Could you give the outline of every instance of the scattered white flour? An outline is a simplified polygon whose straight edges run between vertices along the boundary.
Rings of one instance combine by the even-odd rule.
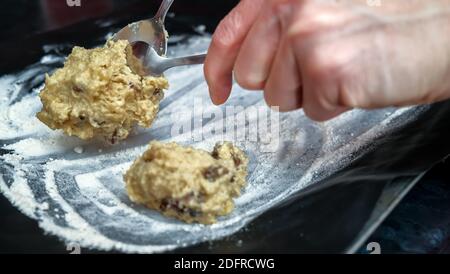
[[[48,54],[41,59],[41,63],[15,75],[0,77],[0,105],[0,147],[5,150],[0,156],[0,191],[25,214],[37,220],[44,231],[58,236],[67,243],[77,243],[85,247],[126,252],[149,253],[160,252],[216,239],[233,234],[259,215],[306,186],[326,178],[368,151],[376,138],[398,128],[415,119],[425,107],[368,111],[355,110],[327,123],[314,123],[305,117],[302,111],[280,114],[280,146],[275,153],[262,152],[260,142],[243,142],[237,144],[247,152],[250,158],[249,183],[242,195],[236,201],[236,209],[231,215],[220,219],[218,223],[210,226],[183,223],[163,216],[156,212],[131,203],[126,195],[122,176],[133,160],[143,152],[150,140],[174,141],[210,149],[216,140],[210,139],[195,143],[191,135],[187,133],[171,138],[172,116],[182,110],[192,110],[194,99],[203,99],[205,109],[216,109],[211,104],[200,66],[172,69],[167,74],[171,87],[162,103],[160,114],[150,130],[140,130],[125,143],[114,147],[105,147],[100,144],[85,142],[48,129],[35,118],[35,114],[42,106],[37,95],[41,85],[30,91],[21,88],[27,83],[47,72],[49,63],[60,67],[63,58],[51,56],[52,46],[46,46]],[[228,105],[248,107],[265,105],[261,94],[245,91],[235,85]],[[171,48],[169,54],[182,55],[206,51],[210,41],[209,37],[196,37],[181,45]],[[223,125],[223,120],[217,119],[209,122],[203,128],[208,129]]]
[[[82,154],[84,152],[84,148],[80,146],[78,146],[74,148],[74,151],[79,154]]]
[[[204,25],[198,25],[194,30],[200,34],[204,35],[205,33],[206,35],[206,26]]]

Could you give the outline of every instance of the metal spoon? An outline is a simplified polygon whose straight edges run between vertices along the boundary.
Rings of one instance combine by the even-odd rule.
[[[127,49],[127,61],[130,68],[136,73],[142,76],[152,75],[159,76],[166,70],[172,67],[186,65],[197,64],[201,64],[205,61],[206,54],[174,58],[166,58],[161,56],[166,56],[168,35],[164,25],[166,15],[174,0],[164,0],[155,16],[151,19],[143,20],[132,23],[123,28],[114,35],[113,40],[127,40],[131,44]]]
[[[173,58],[166,58],[159,55],[148,43],[140,41],[131,43],[127,50],[127,64],[133,71],[139,75],[144,76],[148,75],[159,76],[163,74],[163,72],[170,68],[178,66],[197,64],[203,64],[205,59],[205,54]]]

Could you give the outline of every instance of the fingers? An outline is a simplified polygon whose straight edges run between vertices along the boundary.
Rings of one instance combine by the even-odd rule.
[[[322,121],[332,118],[349,109],[342,104],[341,91],[342,87],[334,76],[335,66],[339,67],[341,60],[336,60],[336,52],[332,50],[318,55],[310,61],[311,49],[316,48],[313,37],[331,25],[330,21],[336,20],[340,22],[342,18],[332,11],[324,13],[324,16],[316,16],[323,10],[309,2],[300,2],[289,0],[244,0],[221,22],[213,37],[205,65],[205,74],[210,90],[212,101],[216,104],[224,103],[230,95],[233,69],[237,82],[243,87],[249,89],[264,89],[264,96],[267,103],[272,106],[278,106],[281,111],[288,111],[304,107],[305,113],[313,119]],[[323,42],[323,38],[317,41]]]
[[[234,77],[241,87],[252,90],[256,90],[263,89],[270,71],[270,68],[277,52],[277,50],[281,37],[281,25],[273,5],[269,4],[270,6],[263,9],[253,25],[244,41],[240,50],[234,66]]]
[[[242,0],[221,22],[215,32],[205,61],[204,70],[205,75],[210,91],[210,95],[213,103],[218,104],[224,103],[230,95],[232,84],[232,70],[242,44],[253,23],[256,19],[262,6],[264,6],[265,0]]]
[[[283,39],[277,52],[266,84],[264,90],[264,96],[268,105],[273,106],[278,106],[280,111],[289,111],[302,107],[302,90],[300,73],[293,50],[287,39]]]
[[[343,102],[341,95],[345,94],[343,82],[349,75],[348,71],[344,72],[350,59],[347,54],[342,54],[341,47],[335,47],[336,43],[326,42],[329,38],[322,35],[322,31],[326,29],[331,25],[342,23],[343,19],[338,13],[332,10],[325,12],[325,8],[315,5],[298,6],[288,27],[284,32],[284,40],[275,60],[265,90],[265,98],[269,105],[279,105],[281,111],[288,111],[303,107],[306,115],[312,119],[318,121],[328,120],[350,109]]]
[[[316,121],[327,121],[352,108],[347,103],[346,96],[350,90],[347,84],[348,80],[357,75],[349,70],[347,65],[349,60],[340,48],[330,44],[310,46],[306,38],[301,36],[294,37],[291,42],[295,58],[301,69],[301,73],[303,92],[303,102],[302,106],[306,115],[310,118]]]
[[[339,86],[333,81],[329,81],[317,82],[314,78],[310,78],[305,75],[305,80],[303,83],[304,91],[303,95],[304,97],[304,101],[303,108],[306,115],[313,120],[318,121],[325,121],[333,118],[337,116],[346,111],[350,110],[350,107],[341,106],[340,102],[339,93],[340,95]]]

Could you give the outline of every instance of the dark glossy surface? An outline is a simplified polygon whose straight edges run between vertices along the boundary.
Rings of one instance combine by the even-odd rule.
[[[211,253],[222,252],[234,253],[247,252],[277,253],[326,252],[344,252],[355,240],[370,219],[376,204],[385,190],[401,182],[409,182],[441,160],[450,153],[450,101],[432,106],[419,120],[396,132],[377,141],[378,148],[357,161],[351,166],[320,183],[296,195],[278,207],[262,215],[247,227],[229,238],[184,249],[175,252]],[[92,46],[98,44],[107,32],[121,27],[127,22],[149,17],[149,10],[155,10],[160,1],[91,1],[93,6],[82,12],[53,3],[50,8],[44,5],[55,1],[8,1],[4,3],[14,12],[3,14],[1,33],[10,36],[11,40],[1,42],[2,61],[0,65],[0,74],[11,72],[36,62],[43,53],[42,45],[50,43],[66,43],[72,45]],[[448,175],[449,166],[447,162],[443,167],[425,177],[368,241],[378,241],[385,252],[448,252],[449,235],[448,228],[450,217],[448,205],[449,188]],[[44,236],[34,221],[17,212],[2,196],[0,202],[0,252],[66,253],[66,246],[53,237]],[[211,31],[220,19],[237,1],[176,1],[173,9],[178,16],[168,19],[168,30],[172,33],[194,33],[193,25],[203,24]],[[67,12],[67,16],[58,16]],[[64,27],[61,31],[56,27]],[[359,252],[364,253],[364,247]]]
[[[447,141],[450,137],[450,125],[448,118],[450,114],[450,101],[435,105],[417,121],[389,136],[385,136],[378,140],[379,148],[367,154],[351,166],[320,183],[296,195],[282,205],[262,215],[250,225],[249,229],[237,233],[231,238],[211,244],[205,244],[195,248],[188,248],[182,251],[195,252],[199,250],[203,252],[214,251],[216,246],[226,246],[225,252],[302,253],[320,252],[331,253],[345,251],[369,218],[382,190],[403,181],[411,181],[422,171],[426,170],[448,155],[450,151],[450,145]],[[393,221],[401,224],[395,228],[400,233],[391,239],[401,245],[402,237],[420,246],[419,237],[411,238],[412,234],[406,234],[408,223],[401,220]],[[435,211],[445,210],[446,195],[435,203]],[[431,204],[426,204],[424,199],[421,206],[420,201],[413,201],[414,206],[433,208]],[[378,240],[382,248],[389,239],[383,236],[368,241]],[[416,220],[417,214],[414,210],[409,212],[408,220]],[[407,252],[399,248],[392,248],[385,251],[394,252]],[[424,227],[433,226],[433,223],[427,224],[425,220],[418,220]],[[242,239],[239,249],[231,244]],[[449,215],[434,220],[449,220]],[[422,184],[429,184],[428,179],[423,179]],[[447,239],[443,236],[444,246],[449,237],[447,233]],[[422,252],[428,252],[424,246]]]
[[[431,253],[429,254],[443,253],[450,254],[450,181],[449,177],[450,163],[448,160],[439,164],[428,173],[421,181],[406,197],[370,238],[368,242],[380,242],[383,253]],[[367,252],[364,247],[358,252],[363,253]]]
[[[0,47],[3,55],[9,57],[0,63],[0,74],[7,73],[24,67],[37,61],[43,53],[42,44],[67,44],[91,47],[104,41],[104,35],[113,30],[118,30],[128,23],[152,17],[160,4],[160,0],[134,0],[130,1],[110,0],[81,0],[82,7],[68,7],[65,0],[15,1],[2,2],[0,33],[2,37],[9,37],[0,41]],[[166,25],[167,29],[171,34],[194,33],[194,27],[201,24],[205,26],[207,31],[212,32],[219,21],[238,1],[234,0],[213,1],[205,0],[196,0],[192,1],[176,1],[173,5],[170,12],[177,16],[168,19]],[[63,27],[65,31],[60,31]]]

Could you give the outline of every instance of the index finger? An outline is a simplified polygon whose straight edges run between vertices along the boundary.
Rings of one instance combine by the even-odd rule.
[[[256,19],[260,10],[263,5],[265,0],[242,0],[220,23],[215,32],[212,39],[205,62],[204,69],[205,77],[209,87],[211,98],[214,104],[222,104],[227,100],[231,92],[232,82],[232,71],[241,46],[253,23]]]

